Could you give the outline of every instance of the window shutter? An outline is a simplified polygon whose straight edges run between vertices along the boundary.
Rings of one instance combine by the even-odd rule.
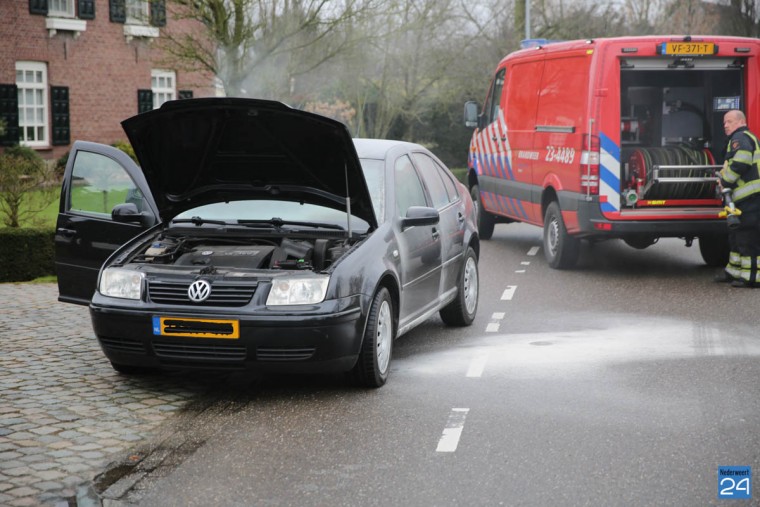
[[[48,4],[47,0],[29,0],[29,8],[30,14],[47,15],[48,13]]]
[[[151,25],[155,26],[160,27],[166,26],[166,9],[165,0],[152,0],[150,5]]]
[[[181,99],[189,99],[193,98],[193,91],[191,90],[179,90],[178,93],[178,98]]]
[[[69,87],[51,86],[51,95],[53,127],[52,144],[57,146],[70,144],[70,124],[69,101]]]
[[[126,23],[126,0],[109,0],[109,18],[111,22],[120,23]]]
[[[78,0],[78,18],[86,20],[91,20],[95,19],[95,0]]]
[[[138,91],[138,113],[141,113],[153,110],[153,94],[152,90],[148,89],[142,89]]]
[[[0,118],[5,122],[5,135],[0,138],[0,145],[5,146],[12,146],[18,144],[20,137],[18,121],[19,120],[18,105],[18,93],[16,84],[0,84]]]

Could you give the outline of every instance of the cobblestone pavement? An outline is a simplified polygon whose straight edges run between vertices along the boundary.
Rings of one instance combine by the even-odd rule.
[[[87,307],[57,302],[57,286],[53,284],[0,284],[0,298],[3,308],[0,314],[0,506],[52,505],[57,507],[76,504],[77,495],[109,461],[109,457],[128,450],[151,435],[163,423],[188,404],[193,397],[204,391],[204,386],[187,375],[169,375],[129,378],[116,373],[102,354],[91,327]]]

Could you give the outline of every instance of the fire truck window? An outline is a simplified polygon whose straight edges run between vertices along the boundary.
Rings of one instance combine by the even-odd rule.
[[[396,205],[398,216],[404,217],[409,207],[414,206],[427,206],[424,190],[416,171],[411,161],[408,156],[405,155],[396,160],[394,169],[395,177],[395,181],[394,185],[395,191]]]
[[[496,75],[492,84],[492,85],[485,111],[487,115],[487,119],[489,124],[497,119],[500,105],[505,78],[506,69],[501,69]]]

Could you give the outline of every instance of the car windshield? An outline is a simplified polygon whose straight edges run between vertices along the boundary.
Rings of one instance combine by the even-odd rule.
[[[362,168],[372,200],[373,207],[378,224],[384,222],[385,194],[384,161],[377,159],[362,158],[360,161]]]
[[[249,225],[260,223],[272,222],[276,225],[292,226],[298,228],[307,224],[312,224],[316,227],[338,228],[347,229],[346,213],[338,210],[313,204],[276,200],[239,200],[241,201],[220,202],[201,206],[187,210],[176,216],[173,221],[189,220],[191,219],[199,223],[210,222],[239,223]],[[369,230],[369,223],[352,215],[351,222],[352,230],[358,232]]]

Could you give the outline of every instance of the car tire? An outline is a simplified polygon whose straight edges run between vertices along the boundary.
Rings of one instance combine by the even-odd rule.
[[[459,276],[457,292],[456,298],[439,312],[440,316],[444,323],[450,326],[469,326],[473,321],[477,312],[479,283],[477,257],[472,247],[468,247],[461,272]]]
[[[550,267],[557,269],[566,269],[574,267],[578,260],[580,249],[580,240],[568,234],[562,216],[558,203],[554,201],[549,204],[545,214],[543,236],[543,244],[545,257]]]
[[[128,365],[111,362],[111,367],[119,373],[125,375],[144,375],[149,374],[156,373],[157,370],[153,368],[140,366]]]
[[[386,288],[380,288],[373,299],[370,309],[358,360],[352,372],[356,383],[361,386],[377,388],[382,386],[386,383],[389,373],[394,339],[396,330],[392,298]]]
[[[704,262],[711,267],[723,267],[727,265],[729,259],[730,247],[728,239],[728,235],[715,234],[711,235],[699,236],[699,249]]]
[[[482,202],[478,185],[473,185],[470,192],[473,203],[475,207],[479,238],[486,240],[491,239],[494,231],[495,223],[495,218],[483,208]]]

